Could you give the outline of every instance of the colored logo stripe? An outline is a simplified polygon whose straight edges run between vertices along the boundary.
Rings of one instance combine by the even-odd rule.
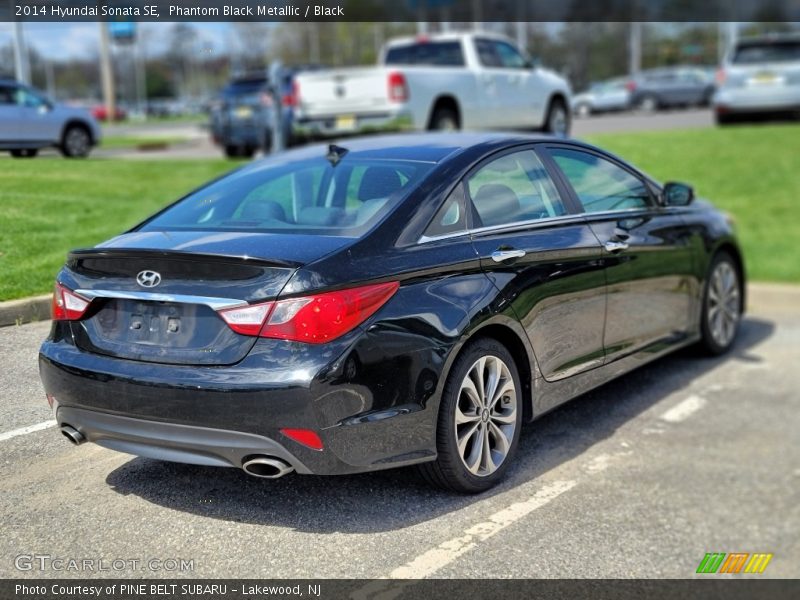
[[[696,570],[697,573],[716,573],[726,555],[725,553],[707,553]]]
[[[704,557],[697,568],[696,573],[709,574],[720,573],[737,574],[741,572],[747,573],[758,574],[763,573],[773,556],[771,553],[757,553],[753,554],[745,553],[729,553],[726,560],[726,553],[706,553]]]
[[[750,559],[744,572],[747,573],[763,573],[774,554],[761,553],[763,554],[753,554]]]

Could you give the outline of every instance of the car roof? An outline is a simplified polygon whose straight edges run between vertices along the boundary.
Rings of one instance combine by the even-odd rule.
[[[430,43],[449,41],[455,41],[472,38],[480,38],[497,40],[509,42],[513,40],[507,36],[499,33],[486,31],[455,31],[453,32],[445,32],[426,34],[421,34],[413,36],[405,36],[393,38],[387,42],[386,47],[390,48],[397,46],[432,42]]]
[[[347,149],[349,155],[367,159],[401,160],[434,163],[438,163],[455,154],[472,149],[508,146],[519,144],[552,141],[566,141],[580,145],[587,146],[581,142],[559,138],[544,134],[520,134],[504,132],[431,132],[388,135],[365,136],[342,139],[335,142],[337,146]],[[298,149],[291,150],[281,155],[285,160],[303,160],[327,154],[329,144],[315,144]]]

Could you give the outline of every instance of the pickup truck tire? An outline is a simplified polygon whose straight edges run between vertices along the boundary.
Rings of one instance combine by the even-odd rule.
[[[457,114],[452,109],[444,107],[436,109],[431,119],[430,130],[435,131],[455,131],[460,129]]]
[[[563,99],[556,97],[551,100],[549,104],[544,126],[543,130],[547,133],[559,136],[568,136],[570,131],[570,113]]]
[[[15,158],[32,158],[38,155],[38,149],[14,149],[10,151],[11,156]]]
[[[91,135],[88,129],[84,125],[74,124],[67,127],[64,132],[59,147],[62,155],[68,158],[84,158],[88,156],[91,150],[92,144]]]

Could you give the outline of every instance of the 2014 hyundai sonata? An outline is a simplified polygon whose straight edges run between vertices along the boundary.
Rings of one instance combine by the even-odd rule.
[[[744,305],[744,262],[728,219],[681,184],[660,185],[619,158],[583,143],[550,138],[492,134],[427,134],[348,140],[343,146],[309,147],[249,165],[195,191],[125,233],[93,248],[73,251],[56,279],[52,332],[40,350],[41,377],[63,433],[75,443],[90,441],[112,449],[164,460],[242,468],[255,476],[278,477],[289,472],[333,475],[416,464],[431,482],[461,492],[479,492],[495,484],[510,467],[523,425],[569,399],[679,347],[698,342],[712,353],[723,353],[733,344]]]

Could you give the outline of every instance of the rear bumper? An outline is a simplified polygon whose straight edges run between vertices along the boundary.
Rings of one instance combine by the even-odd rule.
[[[342,115],[333,115],[297,116],[293,123],[292,134],[299,137],[328,137],[372,133],[410,130],[414,128],[413,116],[409,113],[404,111],[389,111],[385,112],[371,112]]]
[[[715,110],[719,113],[738,113],[775,112],[800,110],[800,86],[787,86],[783,88],[749,88],[721,89],[717,91],[713,101]]]
[[[53,336],[42,345],[39,360],[40,375],[46,392],[55,398],[57,422],[77,429],[89,441],[119,451],[159,459],[198,464],[241,467],[243,457],[257,453],[282,458],[300,473],[334,475],[376,470],[431,460],[435,457],[435,424],[438,402],[415,403],[405,381],[418,379],[428,361],[421,350],[403,360],[404,368],[385,373],[381,357],[376,357],[372,366],[368,349],[360,348],[366,336],[357,330],[325,346],[292,347],[284,342],[261,340],[242,362],[226,367],[165,365],[109,357],[79,350],[56,324]],[[313,450],[281,434],[283,428],[315,430],[323,441],[323,450]],[[362,356],[352,365],[347,356]]]

